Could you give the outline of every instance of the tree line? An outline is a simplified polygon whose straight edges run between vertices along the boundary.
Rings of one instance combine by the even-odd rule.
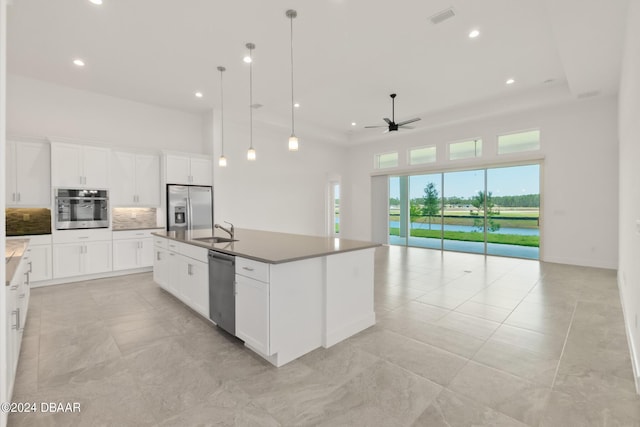
[[[490,195],[495,206],[500,207],[525,207],[540,208],[540,194],[526,194],[524,195],[500,196]],[[448,197],[444,197],[444,206],[462,207],[471,206],[478,196],[476,194],[475,196],[466,198],[456,196]],[[410,201],[414,204],[423,205],[425,200],[424,196],[419,198],[415,198]],[[391,197],[389,200],[390,206],[398,206],[400,202],[399,198]],[[440,199],[438,196],[437,201],[438,205],[440,205]]]

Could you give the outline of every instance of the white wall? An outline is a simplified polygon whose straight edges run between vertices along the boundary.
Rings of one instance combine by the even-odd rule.
[[[257,154],[257,160],[251,163],[245,158],[249,144],[249,133],[248,124],[228,123],[225,118],[225,143],[224,152],[229,164],[225,169],[218,166],[218,158],[220,154],[220,134],[216,132],[214,160],[215,222],[220,223],[226,220],[234,223],[236,227],[271,231],[318,235],[327,235],[328,189],[329,179],[341,175],[344,171],[346,150],[305,136],[303,128],[297,131],[300,140],[300,151],[288,152],[288,131],[254,124],[253,144]]]
[[[2,166],[0,176],[0,247],[5,247],[6,241],[5,218],[5,178],[6,120],[6,34],[7,25],[6,14],[7,3],[6,0],[0,0],[0,165]],[[6,288],[4,285],[0,291],[0,402],[6,402],[10,400],[6,393],[8,372],[6,356],[7,341],[6,330],[6,321],[7,317],[6,308]],[[2,260],[0,263],[0,277],[4,282],[6,275],[5,253],[3,251]],[[0,427],[6,426],[7,418],[8,414],[4,411],[0,415]]]
[[[640,221],[640,169],[637,164],[640,156],[640,2],[630,2],[625,49],[619,99],[619,133],[620,143],[619,182],[620,186],[619,205],[619,262],[618,277],[629,341],[631,345],[635,374],[638,379],[640,364],[640,336],[638,329],[637,317],[640,310],[640,231],[637,221]]]
[[[615,98],[609,97],[567,102],[546,107],[469,121],[421,132],[397,133],[374,143],[353,147],[349,153],[349,175],[344,190],[351,203],[343,212],[345,235],[352,238],[369,240],[372,236],[371,215],[368,211],[371,204],[370,184],[374,154],[387,151],[400,150],[401,171],[409,171],[405,160],[407,147],[437,144],[438,161],[431,170],[495,165],[507,160],[523,160],[527,156],[497,157],[497,135],[508,132],[537,128],[541,130],[541,152],[533,156],[544,155],[542,192],[544,200],[541,227],[543,243],[543,257],[545,261],[613,268],[617,267],[617,168],[618,164],[617,141],[617,106]],[[446,142],[477,137],[482,138],[484,157],[478,161],[446,162]]]
[[[128,147],[166,149],[200,153],[204,153],[202,114],[179,111],[81,90],[74,89],[16,75],[9,75],[7,83],[7,125],[9,135],[36,137],[61,137],[100,142],[119,147]]]

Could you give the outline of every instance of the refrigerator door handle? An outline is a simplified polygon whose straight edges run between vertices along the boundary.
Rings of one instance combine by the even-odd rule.
[[[190,195],[189,193],[189,197],[186,199],[187,219],[187,229],[189,230],[193,229],[192,205],[192,204]]]

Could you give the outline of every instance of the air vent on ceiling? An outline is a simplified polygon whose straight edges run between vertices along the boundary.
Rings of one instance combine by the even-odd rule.
[[[436,25],[442,23],[442,22],[454,17],[455,15],[454,9],[450,7],[433,15],[429,18],[432,24]]]
[[[581,99],[593,97],[597,96],[601,93],[597,90],[593,90],[593,91],[584,92],[577,95],[577,98]]]

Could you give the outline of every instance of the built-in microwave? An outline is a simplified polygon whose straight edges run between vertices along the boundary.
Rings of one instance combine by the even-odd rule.
[[[62,189],[56,189],[56,212],[55,221],[57,230],[99,228],[109,228],[109,213],[108,194],[107,190],[75,189]]]

